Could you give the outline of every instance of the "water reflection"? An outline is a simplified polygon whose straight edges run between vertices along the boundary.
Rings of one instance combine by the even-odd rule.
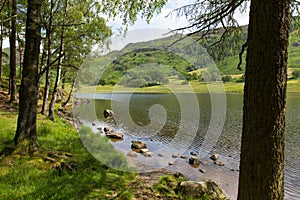
[[[127,126],[126,118],[118,128],[126,134],[124,141],[115,143],[116,147],[122,150],[130,150],[128,143],[133,139],[139,139],[143,138],[149,145],[150,150],[157,153],[161,151],[165,154],[174,152],[174,148],[184,148],[188,147],[187,154],[191,151],[199,152],[203,141],[208,129],[211,118],[211,100],[209,94],[201,94],[197,95],[199,106],[199,124],[196,135],[188,139],[189,135],[182,134],[173,146],[169,148],[168,144],[173,141],[178,131],[181,118],[180,105],[176,97],[172,94],[133,94],[130,99],[129,109],[131,119],[135,124],[134,128]],[[240,144],[242,125],[242,110],[243,96],[240,94],[227,94],[227,105],[226,120],[219,139],[211,153],[217,153],[221,155],[220,159],[226,163],[225,167],[209,166],[212,170],[208,171],[205,176],[209,175],[212,179],[216,179],[227,192],[231,198],[235,198],[237,187],[238,172]],[[299,132],[300,126],[300,95],[289,95],[287,101],[286,132],[286,142],[285,153],[286,161],[285,176],[285,199],[300,199],[300,153],[300,136]],[[92,104],[80,106],[75,112],[80,113],[80,117],[88,121],[92,121],[96,118],[91,114],[95,112],[99,122],[103,122],[103,110],[107,108],[111,110],[111,101],[118,101],[122,103],[125,94],[116,94],[112,95],[108,94],[91,95],[83,94],[77,98],[95,98]],[[151,124],[151,117],[149,113],[151,106],[156,104],[161,105],[165,110],[166,118],[163,122],[163,126],[158,130],[146,130],[147,125]],[[197,179],[203,175],[196,170],[186,169],[191,179]],[[179,166],[182,172],[182,166],[188,162],[179,159],[177,164],[169,168],[176,170]],[[185,128],[188,130],[193,124],[187,124]],[[196,109],[187,107],[191,113]],[[117,114],[119,110],[114,110]],[[83,113],[80,109],[84,110]]]

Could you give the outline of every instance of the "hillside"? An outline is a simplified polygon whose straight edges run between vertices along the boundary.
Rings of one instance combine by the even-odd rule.
[[[134,43],[130,43],[120,51],[114,51],[104,56],[89,59],[84,64],[79,75],[79,79],[81,83],[89,85],[122,85],[126,87],[144,87],[164,84],[175,79],[180,80],[184,82],[193,80],[202,81],[211,81],[220,80],[234,82],[243,82],[243,75],[245,67],[245,60],[243,60],[242,71],[237,69],[239,60],[238,55],[242,45],[246,39],[247,27],[242,27],[231,36],[224,41],[222,39],[223,45],[211,45],[219,41],[224,30],[220,29],[215,32],[204,39],[197,41],[197,37],[188,37],[186,38],[182,35],[176,35],[168,37],[145,42]],[[297,71],[300,66],[300,40],[298,31],[293,31],[290,35],[289,58],[289,70],[290,78],[293,71]]]

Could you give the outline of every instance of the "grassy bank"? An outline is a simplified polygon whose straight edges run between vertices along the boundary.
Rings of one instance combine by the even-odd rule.
[[[82,93],[100,93],[123,92],[127,92],[148,93],[171,93],[175,91],[178,92],[184,92],[182,93],[189,92],[201,93],[218,92],[222,92],[224,91],[228,93],[243,93],[244,89],[244,83],[229,82],[222,84],[221,82],[217,83],[209,83],[207,84],[202,82],[196,81],[190,81],[188,85],[184,85],[178,82],[173,82],[168,84],[142,88],[130,88],[116,85],[116,86],[107,85],[105,86],[83,86],[75,92]],[[287,92],[291,94],[300,94],[300,79],[293,79],[288,81],[288,88]]]
[[[128,183],[134,178],[135,174],[122,172],[106,167],[99,162],[85,149],[80,140],[78,133],[70,126],[66,120],[58,119],[54,122],[50,121],[44,116],[38,116],[38,127],[39,143],[42,148],[39,152],[34,154],[33,156],[23,155],[21,150],[17,149],[12,152],[12,149],[7,147],[13,147],[12,141],[15,133],[17,114],[10,112],[0,112],[0,125],[1,129],[0,140],[0,152],[3,153],[0,159],[0,199],[110,199],[116,196],[124,197],[124,199],[130,199],[132,193],[128,191]]]

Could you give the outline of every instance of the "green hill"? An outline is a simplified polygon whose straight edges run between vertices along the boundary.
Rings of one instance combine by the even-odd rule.
[[[206,80],[218,80],[238,82],[243,82],[243,75],[245,67],[245,51],[243,57],[242,71],[237,69],[239,60],[238,55],[242,45],[246,39],[246,35],[247,27],[244,26],[239,29],[231,36],[224,41],[221,36],[224,30],[218,29],[214,33],[203,39],[198,41],[196,36],[186,38],[182,35],[177,35],[145,42],[134,43],[130,43],[120,51],[114,51],[104,56],[97,57],[93,57],[84,63],[79,75],[79,79],[81,83],[89,85],[122,85],[126,87],[143,87],[164,84],[175,79],[185,81],[197,80],[201,81]],[[290,35],[289,58],[288,64],[290,77],[292,77],[292,73],[300,68],[300,39],[298,31],[293,31]],[[221,40],[225,45],[211,45]]]

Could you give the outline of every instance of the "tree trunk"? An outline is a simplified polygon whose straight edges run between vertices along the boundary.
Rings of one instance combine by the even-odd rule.
[[[61,55],[63,52],[63,43],[61,43],[60,51],[60,57],[58,62],[56,78],[54,86],[51,100],[49,108],[49,112],[48,116],[53,122],[54,120],[54,108],[56,101],[58,93],[58,88],[60,80],[61,74],[61,64],[63,56],[61,56]],[[63,39],[61,39],[61,42],[63,42]],[[63,37],[62,35],[61,37]]]
[[[68,96],[67,100],[61,105],[64,107],[68,104],[71,99],[72,95],[72,93],[75,87],[76,79],[74,79],[72,83],[71,89],[68,95]]]
[[[3,47],[3,24],[1,21],[0,30],[1,33],[0,38],[0,84],[1,86],[2,76],[2,59],[3,59],[2,55]]]
[[[252,0],[250,8],[250,20],[248,30],[248,50],[246,60],[246,75],[244,91],[244,110],[242,136],[238,200],[284,200],[284,139],[285,117],[286,93],[287,78],[288,38],[290,15],[289,10],[290,0]]]
[[[48,100],[50,91],[51,73],[50,66],[52,53],[51,49],[52,41],[52,24],[53,14],[54,4],[52,0],[50,2],[50,10],[49,23],[46,29],[47,50],[47,59],[46,80],[45,84],[43,101],[41,113],[45,115],[48,107]]]
[[[39,74],[38,81],[38,89],[39,91],[42,80],[44,74],[43,71],[45,67],[47,52],[45,46],[46,45],[42,45],[43,47],[41,59],[40,64]],[[37,98],[38,98],[43,95],[38,94]]]
[[[10,102],[12,102],[16,100],[16,0],[12,0],[11,3],[11,26],[10,39],[9,37],[10,43],[10,88]]]
[[[19,48],[19,61],[20,65],[19,63],[20,67],[20,75],[19,76],[20,80],[22,80],[22,76],[23,64],[23,49],[20,45]]]
[[[46,77],[44,91],[43,100],[41,113],[44,115],[45,115],[48,107],[48,101],[50,89],[50,78],[51,80],[50,68],[47,66],[46,74],[45,79]]]
[[[63,73],[62,71],[62,81],[61,79],[62,83],[62,88],[64,91],[65,87],[65,85],[67,70],[65,69],[63,70],[62,68]]]
[[[20,92],[19,111],[16,134],[14,140],[16,144],[20,144],[24,141],[28,141],[24,144],[28,145],[29,150],[35,150],[38,146],[37,134],[36,125],[37,99],[38,87],[37,88],[38,80],[38,71],[39,55],[41,35],[40,21],[39,16],[40,16],[41,2],[40,0],[28,0],[26,27],[24,60],[23,71],[23,78],[21,82]]]
[[[60,40],[59,58],[57,68],[56,80],[54,86],[54,87],[50,104],[48,117],[53,121],[54,121],[54,105],[55,105],[58,92],[58,88],[60,80],[61,74],[61,66],[63,58],[64,48],[65,26],[62,26]],[[65,0],[64,11],[64,15],[66,16],[68,2],[69,1]],[[63,20],[63,25],[65,22],[65,20]]]

